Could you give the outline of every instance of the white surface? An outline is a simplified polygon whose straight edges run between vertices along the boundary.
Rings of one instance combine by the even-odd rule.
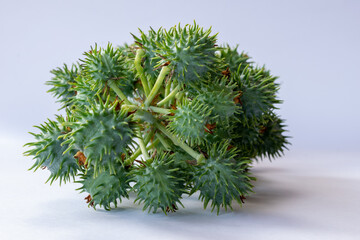
[[[23,142],[15,139],[8,138],[0,140],[3,163],[0,173],[0,239],[63,239],[190,239],[293,239],[343,239],[359,239],[360,235],[359,223],[360,219],[360,190],[359,153],[308,153],[288,152],[286,156],[271,163],[267,161],[255,164],[253,171],[258,180],[254,183],[256,193],[249,197],[242,208],[235,204],[233,212],[223,212],[218,216],[208,210],[203,211],[201,202],[194,196],[183,200],[185,207],[166,216],[162,213],[150,214],[141,211],[141,206],[135,205],[130,201],[124,201],[118,208],[111,211],[89,209],[83,199],[87,194],[78,194],[74,189],[80,186],[74,184],[49,186],[44,184],[48,174],[47,170],[34,173],[25,170],[31,165],[32,160],[21,155]]]

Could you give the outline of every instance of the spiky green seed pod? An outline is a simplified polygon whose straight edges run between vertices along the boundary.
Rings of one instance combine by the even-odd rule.
[[[121,54],[127,58],[125,59],[130,59],[134,60],[135,56],[135,50],[136,44],[130,44],[130,45],[126,43],[123,45],[118,46],[119,51],[123,53]]]
[[[251,179],[246,171],[250,162],[249,159],[243,159],[238,156],[235,148],[229,149],[229,142],[221,142],[223,143],[213,145],[208,147],[208,151],[207,153],[209,156],[204,165],[198,166],[194,179],[194,187],[191,193],[193,193],[199,190],[200,194],[199,198],[204,202],[204,208],[206,208],[210,200],[211,202],[212,211],[216,208],[219,214],[220,207],[224,207],[226,211],[229,206],[231,210],[232,208],[231,204],[233,200],[237,201],[241,206],[242,202],[242,197],[246,195],[251,191],[252,187],[249,180]]]
[[[118,50],[124,58],[125,59],[124,66],[125,70],[125,74],[119,80],[115,81],[117,85],[128,98],[132,98],[134,96],[134,92],[136,87],[137,78],[136,76],[137,74],[134,66],[135,54],[135,44],[131,45],[125,44],[122,46],[118,46]]]
[[[148,32],[148,34],[146,34],[141,30],[139,30],[141,35],[140,37],[133,35],[134,39],[136,40],[136,44],[140,47],[145,50],[143,62],[144,68],[145,73],[149,75],[151,79],[155,79],[158,75],[160,71],[160,70],[155,68],[158,63],[159,59],[157,59],[159,50],[158,44],[157,43],[162,41],[164,37],[163,29],[161,28],[157,31],[151,28]]]
[[[73,88],[71,89],[74,93],[74,95],[72,96],[70,101],[72,106],[81,107],[85,106],[89,106],[91,101],[93,101],[97,98],[95,96],[97,92],[97,91],[92,89],[91,85],[88,80],[84,76],[80,75],[75,79],[73,86]]]
[[[288,139],[289,137],[284,135],[285,129],[284,121],[274,114],[272,113],[265,119],[265,123],[260,126],[259,133],[259,141],[253,144],[258,156],[265,157],[273,158],[281,156],[283,153],[284,149],[287,149],[287,145],[289,144]]]
[[[79,109],[76,113],[77,122],[71,124],[72,131],[66,135],[67,141],[64,143],[69,144],[68,150],[73,149],[78,149],[82,151],[87,159],[87,164],[92,166],[96,174],[108,168],[111,173],[116,172],[115,163],[122,161],[122,154],[128,158],[129,147],[134,145],[134,139],[133,126],[125,112],[120,112],[116,111],[116,105],[109,106],[109,103],[102,103],[100,100],[100,104],[93,104],[89,107],[86,107],[85,110]]]
[[[183,141],[187,141],[191,145],[199,144],[203,143],[206,132],[206,124],[209,118],[212,109],[207,106],[199,101],[194,100],[192,101],[184,100],[182,104],[178,106],[176,110],[171,110],[174,116],[169,116],[170,122],[168,126],[171,132],[180,137]]]
[[[92,104],[98,103],[98,96],[100,96],[103,101],[107,101],[106,100],[108,96],[112,102],[116,101],[117,96],[113,89],[107,86],[103,88],[100,92],[93,89],[92,84],[93,80],[86,77],[86,75],[79,75],[75,80],[71,89],[75,94],[70,101],[72,108],[81,108],[85,106],[88,106]],[[115,85],[122,89],[122,92],[127,96],[131,96],[133,93],[135,74],[128,73],[126,79],[122,79],[123,85],[119,85],[116,81]]]
[[[232,139],[231,144],[237,147],[239,151],[242,156],[246,156],[250,158],[267,157],[271,159],[282,155],[284,149],[287,149],[287,145],[290,144],[287,139],[290,137],[284,135],[285,130],[285,126],[282,119],[281,119],[273,113],[271,112],[266,114],[262,122],[255,125],[250,125],[244,124],[237,122],[233,125],[234,127],[230,135]]]
[[[87,172],[80,175],[81,180],[76,182],[83,185],[77,190],[81,190],[81,192],[87,192],[90,194],[91,200],[89,198],[89,206],[93,206],[95,208],[97,205],[102,206],[107,210],[110,210],[111,206],[110,204],[114,204],[115,208],[117,207],[117,203],[118,199],[121,202],[123,198],[128,198],[128,192],[131,188],[129,184],[130,179],[127,171],[122,164],[115,164],[116,169],[116,173],[112,174],[107,170],[95,176],[93,169],[88,170]]]
[[[277,83],[275,83],[276,78],[263,68],[254,68],[246,67],[242,72],[238,72],[232,75],[232,79],[238,84],[238,88],[240,93],[238,105],[242,107],[243,113],[237,116],[241,121],[247,124],[257,124],[262,122],[267,113],[271,111],[276,108],[275,105],[281,103],[281,101],[277,99],[276,94],[279,87]]]
[[[186,25],[182,28],[180,25],[172,27],[169,31],[164,31],[164,40],[158,42],[159,52],[158,50],[159,56],[157,57],[160,61],[158,65],[166,64],[168,61],[174,69],[175,76],[179,83],[190,84],[198,83],[203,76],[208,72],[216,61],[215,52],[217,50],[215,46],[216,40],[216,35],[210,36],[211,32],[211,29],[204,30],[195,23],[192,25]]]
[[[231,48],[229,45],[222,46],[224,47],[219,48],[218,56],[224,60],[222,60],[225,64],[225,66],[229,68],[230,74],[232,73],[236,73],[238,71],[242,72],[246,66],[247,66],[252,63],[250,62],[249,61],[250,57],[245,53],[243,52],[239,53],[237,49],[238,49],[238,44],[235,48]]]
[[[172,155],[173,163],[171,164],[173,168],[177,168],[180,170],[174,172],[177,177],[185,180],[185,184],[188,190],[189,187],[189,191],[192,187],[194,174],[195,172],[195,164],[196,164],[191,156],[180,148],[176,146],[172,146],[172,149],[176,150]]]
[[[62,106],[65,107],[70,105],[70,101],[71,99],[75,94],[71,89],[75,80],[75,78],[79,75],[80,71],[78,67],[74,64],[73,64],[70,69],[65,63],[63,67],[64,68],[58,68],[51,71],[51,72],[54,76],[51,80],[46,82],[47,85],[51,85],[53,87],[47,92],[51,92],[56,98],[58,98],[60,103],[62,103]]]
[[[214,121],[218,122],[219,121],[223,121],[233,116],[236,112],[240,113],[240,107],[236,105],[234,100],[239,93],[235,91],[237,85],[233,82],[229,81],[225,78],[214,80],[215,79],[207,80],[207,84],[202,84],[200,88],[197,92],[195,98],[200,102],[204,104],[204,106],[208,106],[211,110],[211,117]]]
[[[183,206],[180,200],[183,193],[186,193],[185,180],[178,177],[179,173],[179,168],[173,168],[173,160],[170,154],[159,154],[150,162],[145,162],[143,167],[141,164],[137,169],[133,171],[135,184],[133,188],[137,194],[135,202],[144,203],[143,211],[144,210],[148,209],[148,212],[155,212],[160,208],[165,214],[169,211],[174,211],[178,209],[178,204]]]
[[[251,124],[253,125],[244,124],[238,121],[234,121],[233,125],[232,123],[233,128],[230,135],[232,139],[231,144],[235,146],[239,149],[239,154],[243,155],[241,156],[246,156],[250,158],[254,158],[258,155],[258,151],[256,146],[255,145],[255,143],[257,147],[260,140],[260,124],[256,125]]]
[[[56,180],[60,179],[60,185],[63,180],[65,182],[70,180],[70,178],[74,178],[79,168],[75,158],[73,157],[77,150],[72,150],[64,154],[62,153],[68,148],[68,144],[63,144],[64,140],[58,137],[62,135],[68,130],[61,124],[65,122],[64,118],[58,115],[56,121],[49,120],[43,124],[36,126],[41,132],[37,134],[31,133],[35,138],[37,142],[28,143],[24,145],[27,146],[34,147],[26,152],[25,151],[25,155],[30,156],[34,156],[35,162],[30,169],[34,169],[35,171],[39,168],[47,168],[50,172],[50,176],[47,181],[51,183]]]
[[[234,121],[233,122],[233,117],[232,120],[220,121],[214,122],[211,124],[207,124],[208,132],[210,134],[206,134],[205,138],[206,138],[205,144],[200,147],[206,147],[207,144],[219,144],[219,143],[224,141],[224,139],[230,139],[233,134],[234,125],[239,123]]]
[[[102,90],[105,86],[108,81],[113,81],[117,82],[121,85],[127,85],[127,79],[128,71],[126,67],[126,63],[125,59],[120,50],[116,48],[114,49],[111,44],[108,44],[106,48],[98,48],[97,45],[88,52],[84,52],[85,60],[81,60],[83,63],[83,69],[88,78],[92,80],[91,83],[93,89]]]

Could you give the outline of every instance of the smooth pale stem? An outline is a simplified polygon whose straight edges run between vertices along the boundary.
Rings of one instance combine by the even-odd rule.
[[[172,149],[170,147],[169,145],[165,139],[164,140],[163,136],[160,135],[162,134],[156,133],[155,135],[160,141],[167,151]]]
[[[112,88],[121,100],[123,100],[126,104],[131,105],[131,103],[127,98],[123,92],[119,89],[113,81],[108,81],[108,86]]]
[[[139,74],[144,91],[146,96],[148,96],[150,91],[149,88],[149,84],[146,77],[144,73],[144,70],[141,64],[142,62],[142,58],[144,57],[145,53],[146,52],[142,49],[138,49],[136,52],[136,54],[134,64],[138,74]]]
[[[177,100],[177,101],[181,102],[183,98],[184,94],[183,92],[178,92],[175,96],[175,97]]]
[[[169,114],[171,113],[169,109],[162,108],[158,107],[151,106],[142,110],[150,110],[157,113],[165,114]],[[126,110],[127,112],[134,111],[139,109],[143,109],[141,107],[134,105],[123,104],[122,107],[122,109]]]
[[[125,165],[129,165],[132,164],[133,161],[140,155],[141,155],[141,149],[139,148],[137,148],[135,152],[128,158],[125,161]],[[152,138],[153,138],[155,130],[153,129],[147,134],[146,135],[146,136],[144,140],[145,144],[145,147],[149,142]],[[148,149],[151,147],[146,148]]]
[[[131,157],[126,160],[125,159],[124,165],[125,163],[125,166],[131,165],[137,157],[141,155],[141,150],[140,148],[136,150]],[[157,139],[153,141],[152,144],[150,144],[147,148],[148,151],[155,147],[160,142],[159,139]]]
[[[151,106],[148,108],[154,112],[160,113],[163,114],[169,114],[171,113],[169,109],[162,108]]]
[[[150,142],[149,141],[153,138],[155,131],[155,130],[153,127],[151,130],[146,136],[144,140],[146,145]]]
[[[166,84],[165,91],[165,97],[167,97],[169,95],[171,87],[171,81],[172,83],[171,78],[169,78]]]
[[[123,109],[127,111],[128,112],[134,111],[141,108],[138,107],[140,106],[132,105],[134,104],[127,105],[129,104],[124,104],[120,107]]]
[[[162,85],[163,82],[167,74],[169,73],[170,69],[168,66],[163,66],[157,79],[153,88],[152,89],[145,102],[145,106],[149,106],[150,105],[152,101],[155,97],[159,90]]]
[[[152,81],[154,80],[150,78],[149,80],[148,78],[148,86],[149,92],[151,88],[152,89],[154,81]]]
[[[175,97],[180,88],[178,85],[173,91],[162,100],[156,104],[159,106],[161,106],[173,100]]]
[[[141,135],[141,131],[139,130],[137,130],[137,136],[139,143],[139,147],[140,145],[141,152],[145,159],[146,160],[150,159],[150,157],[146,148],[146,145]]]
[[[159,123],[155,123],[155,126],[165,135],[170,139],[173,143],[181,148],[191,156],[196,159],[198,164],[204,163],[205,161],[205,157],[201,154],[195,151],[186,144],[185,143],[180,141],[171,133],[162,125]]]

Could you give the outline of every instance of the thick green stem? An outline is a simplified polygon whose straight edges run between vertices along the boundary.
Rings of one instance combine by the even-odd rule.
[[[157,113],[165,114],[169,114],[172,112],[169,109],[163,108],[158,107],[150,106],[147,108],[142,108],[136,105],[132,105],[124,104],[122,105],[122,109],[126,110],[127,112],[134,111],[140,109],[148,111],[150,110]]]
[[[182,102],[183,96],[184,98],[184,93],[183,92],[179,92],[175,95],[175,99],[176,98],[178,102]]]
[[[150,157],[146,148],[146,145],[142,137],[141,132],[140,130],[137,130],[137,136],[138,140],[142,155],[144,156],[145,160],[151,159],[150,158]]]
[[[171,78],[169,78],[166,84],[165,89],[165,97],[167,97],[169,95],[171,87],[171,82],[172,84]]]
[[[155,123],[155,126],[173,142],[173,143],[181,148],[191,156],[196,159],[198,164],[203,163],[204,163],[205,159],[205,157],[201,154],[193,150],[193,149],[183,142],[180,141],[171,133],[162,125],[159,123]]]
[[[178,85],[173,91],[162,100],[156,104],[159,106],[161,106],[173,100],[175,97],[180,88]]]
[[[141,80],[142,85],[144,89],[145,95],[148,96],[150,91],[149,88],[149,84],[146,77],[144,73],[144,70],[141,64],[142,63],[142,59],[145,54],[145,51],[142,49],[138,49],[136,52],[136,54],[134,64],[138,74]]]
[[[169,109],[162,108],[151,106],[148,108],[154,112],[160,113],[163,114],[169,114],[171,113]]]
[[[130,157],[125,160],[125,165],[129,165],[132,164],[133,161],[140,155],[141,155],[141,150],[139,147]],[[153,128],[147,135],[146,133],[146,136],[144,140],[145,146],[149,143],[149,141],[153,138],[155,131]],[[150,147],[147,147],[147,149],[150,149]]]
[[[152,138],[153,138],[155,131],[154,127],[153,129],[152,127],[150,132],[149,130],[149,132],[146,136],[144,140],[146,145],[147,145]]]
[[[131,103],[127,98],[123,92],[119,89],[113,81],[108,81],[108,86],[112,88],[121,100],[123,100],[126,104],[131,105]]]
[[[163,82],[167,74],[169,73],[170,69],[168,66],[163,66],[157,79],[153,88],[152,89],[145,102],[145,106],[149,106],[150,105],[152,101],[155,97],[159,90],[162,85]]]
[[[140,107],[136,105],[130,104],[131,105],[126,104],[122,104],[124,105],[121,105],[121,108],[128,112],[134,111],[138,109],[140,109]]]
[[[126,166],[131,165],[137,157],[141,155],[141,153],[142,153],[140,148],[136,150],[130,158],[126,159],[124,163],[125,165]],[[160,142],[159,139],[157,139],[153,141],[152,144],[151,144],[147,147],[147,151],[148,151],[157,146],[158,143]]]
[[[162,134],[156,133],[155,135],[160,141],[164,147],[167,151],[171,150],[170,146],[167,141],[163,138],[164,137],[160,135]]]

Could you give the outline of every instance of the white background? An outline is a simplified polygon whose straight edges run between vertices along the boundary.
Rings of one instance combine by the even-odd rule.
[[[193,238],[208,239],[359,239],[360,205],[359,109],[360,3],[356,1],[129,1],[8,1],[0,0],[0,79],[1,83],[0,106],[0,148],[1,152],[0,185],[0,239],[64,239],[88,239],[118,237],[160,239],[189,239]],[[112,212],[96,211],[87,208],[82,196],[75,192],[76,184],[65,185],[61,187],[44,185],[47,172],[30,173],[25,170],[32,165],[32,160],[22,156],[22,144],[32,140],[27,131],[34,131],[33,126],[53,117],[59,107],[51,95],[45,92],[50,88],[43,83],[51,78],[50,70],[77,61],[95,42],[104,47],[109,41],[115,45],[133,41],[130,33],[138,34],[138,27],[145,30],[162,26],[168,28],[180,22],[184,25],[194,20],[203,27],[212,27],[214,33],[219,33],[217,42],[237,45],[251,56],[253,61],[270,69],[281,84],[280,97],[285,102],[280,107],[279,113],[286,120],[292,145],[285,156],[271,163],[265,161],[254,165],[254,173],[258,180],[255,184],[255,194],[247,200],[243,208],[234,205],[235,211],[217,216],[201,209],[201,203],[194,197],[184,200],[185,208],[167,217],[160,214],[147,214],[140,211],[141,207],[128,201]]]

